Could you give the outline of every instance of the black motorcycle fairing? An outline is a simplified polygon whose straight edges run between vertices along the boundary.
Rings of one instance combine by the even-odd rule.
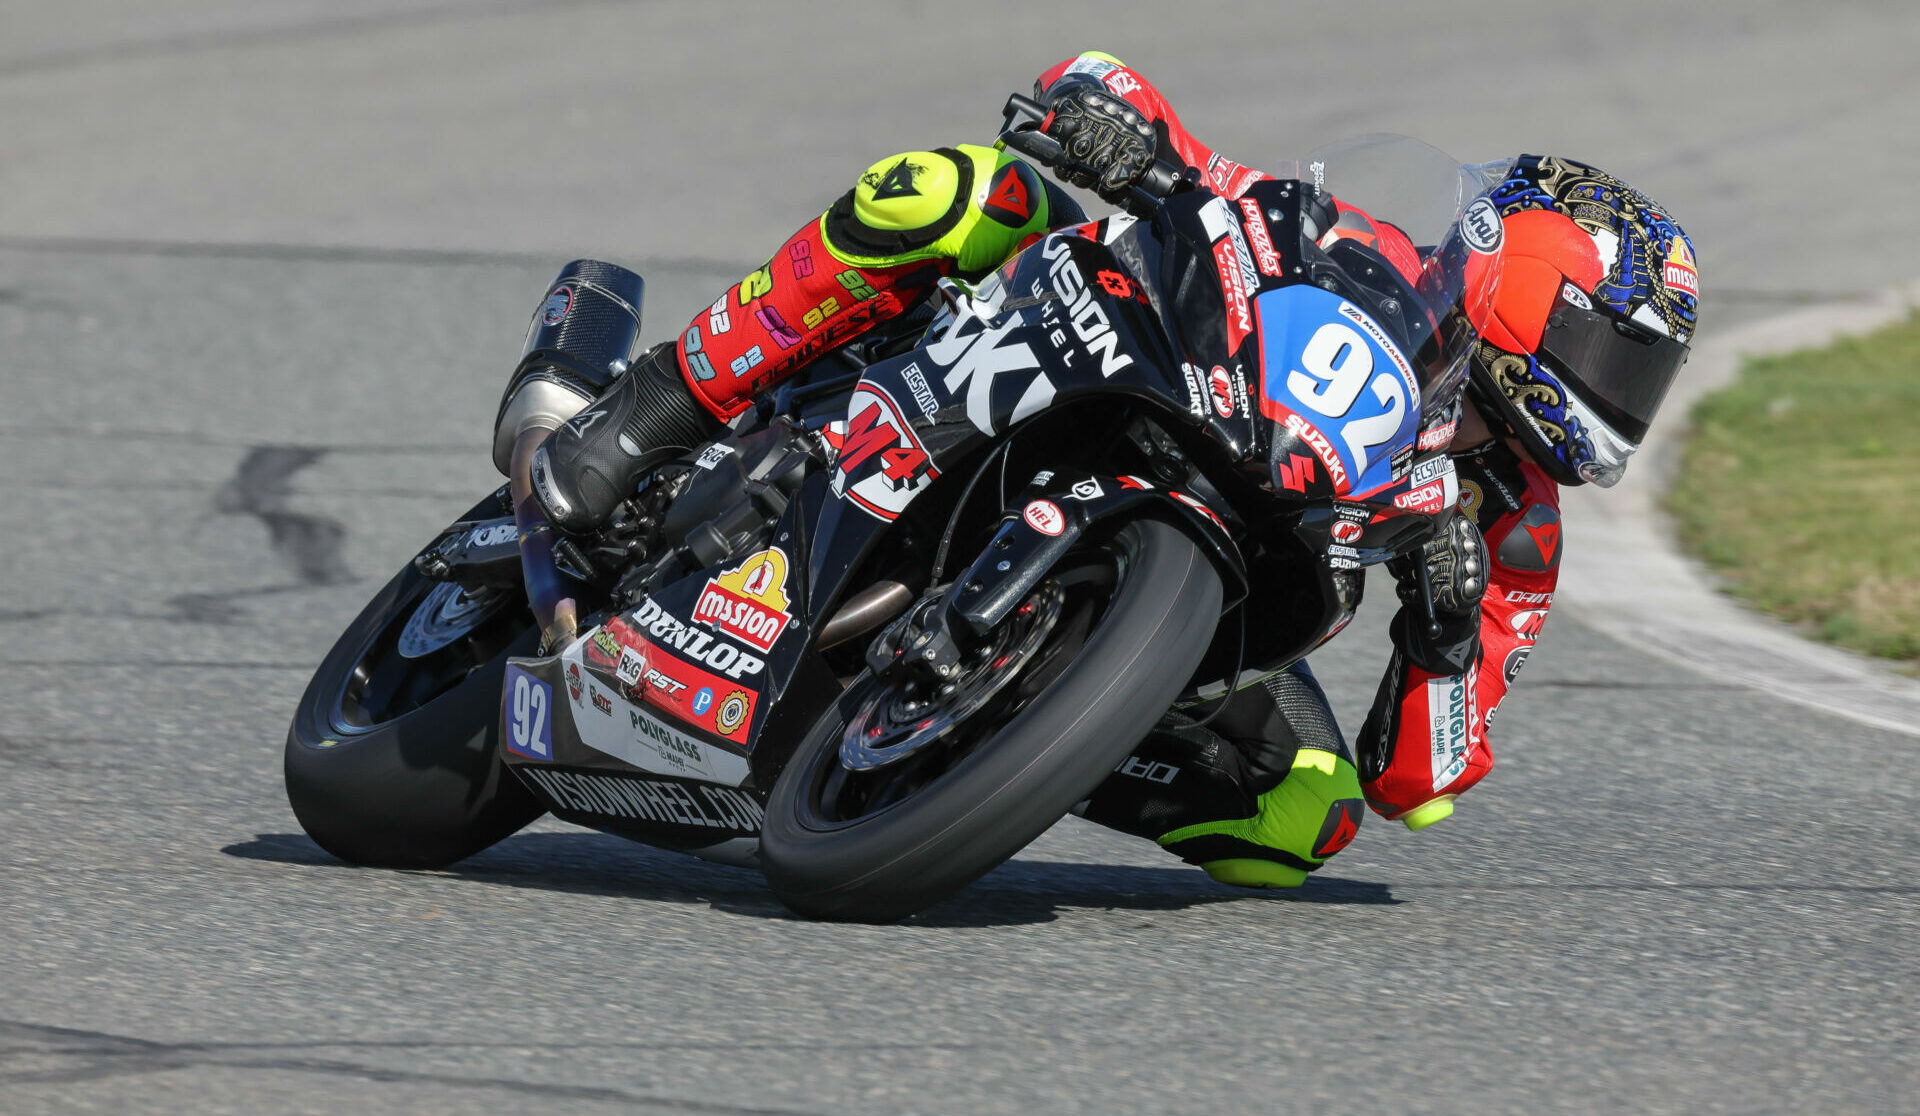
[[[1244,559],[1224,523],[1202,500],[1136,476],[1102,476],[1074,469],[1038,475],[1006,509],[1001,525],[973,565],[955,575],[949,601],[955,614],[977,633],[998,625],[1060,558],[1091,534],[1103,533],[1132,518],[1158,518],[1175,524],[1198,542],[1220,574],[1225,591],[1222,607],[1231,607],[1243,597],[1248,583]]]
[[[1332,500],[1330,490],[1275,488],[1266,449],[1309,448],[1260,412],[1258,330],[1229,327],[1244,297],[1307,281],[1270,242],[1298,224],[1298,199],[1282,184],[1244,208],[1202,193],[1172,199],[1151,221],[1102,223],[1095,233],[1050,234],[971,290],[949,281],[939,288],[944,303],[917,348],[860,365],[859,357],[784,395],[790,415],[764,404],[730,436],[686,461],[693,477],[666,516],[675,550],[621,583],[639,594],[579,641],[546,660],[514,660],[503,705],[507,759],[553,807],[648,841],[661,822],[608,809],[606,795],[531,776],[556,769],[716,784],[756,797],[769,788],[814,717],[832,705],[854,660],[823,656],[815,635],[842,603],[888,566],[920,566],[919,592],[931,571],[929,544],[966,522],[968,566],[951,574],[935,624],[961,643],[996,624],[1070,548],[1141,516],[1169,521],[1201,546],[1237,607],[1217,628],[1188,701],[1295,662],[1344,627],[1361,598],[1359,566],[1384,559],[1431,530],[1427,495],[1444,494],[1444,454],[1395,458],[1396,483],[1365,502]],[[571,712],[531,743],[513,692],[522,679]],[[984,522],[958,498],[998,462],[1000,475]],[[1044,473],[1010,500],[1006,471],[1017,453]],[[828,390],[861,371],[837,405]],[[593,738],[615,716],[630,722]],[[929,615],[912,606],[897,625]]]

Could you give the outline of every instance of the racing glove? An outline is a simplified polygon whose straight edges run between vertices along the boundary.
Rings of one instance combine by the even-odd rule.
[[[1126,101],[1096,84],[1076,84],[1055,95],[1042,130],[1062,144],[1070,162],[1053,169],[1063,180],[1080,187],[1091,188],[1110,204],[1124,204],[1127,190],[1153,166],[1158,139],[1151,121]]]
[[[1397,617],[1393,632],[1395,641],[1412,663],[1434,674],[1463,673],[1479,652],[1480,605],[1488,584],[1488,553],[1482,534],[1470,516],[1455,514],[1436,536],[1415,552],[1388,565],[1397,578],[1399,596],[1407,608]]]

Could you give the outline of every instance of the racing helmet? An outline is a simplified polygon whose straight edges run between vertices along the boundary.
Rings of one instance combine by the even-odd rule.
[[[1471,358],[1470,391],[1491,425],[1512,434],[1539,466],[1561,485],[1616,484],[1686,359],[1696,322],[1699,287],[1692,243],[1665,210],[1620,180],[1593,167],[1558,157],[1522,155],[1486,196],[1501,216],[1503,240],[1493,294],[1471,316],[1480,335]]]

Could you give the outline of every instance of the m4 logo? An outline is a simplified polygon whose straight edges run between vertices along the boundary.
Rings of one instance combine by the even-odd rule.
[[[846,429],[829,487],[834,494],[850,500],[875,517],[892,522],[914,498],[939,476],[938,469],[897,402],[885,388],[871,381],[862,381],[851,396]]]

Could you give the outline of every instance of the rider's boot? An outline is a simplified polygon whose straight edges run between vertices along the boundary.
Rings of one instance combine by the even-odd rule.
[[[601,396],[559,428],[537,451],[531,464],[534,493],[548,519],[562,531],[579,534],[605,521],[622,499],[633,493],[645,474],[663,462],[717,436],[723,425],[695,400],[679,370],[672,343],[662,343],[645,354]]]
[[[1243,690],[1211,724],[1203,726],[1180,714],[1170,714],[1075,812],[1104,826],[1150,839],[1224,883],[1253,888],[1294,887],[1351,841],[1362,821],[1364,804],[1357,773],[1312,677],[1301,668],[1269,680],[1267,690]]]

